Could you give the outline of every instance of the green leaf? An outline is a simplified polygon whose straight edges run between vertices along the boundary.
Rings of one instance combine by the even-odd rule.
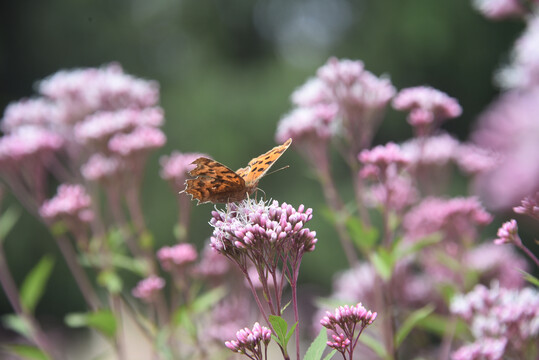
[[[174,323],[179,326],[185,329],[193,338],[196,334],[196,325],[192,320],[190,315],[191,313],[186,306],[181,306],[174,312]]]
[[[140,235],[139,240],[139,244],[141,248],[147,250],[151,250],[153,247],[155,241],[153,235],[149,231],[145,231]]]
[[[105,270],[100,272],[97,278],[97,283],[102,286],[106,288],[111,294],[119,294],[123,288],[123,284],[122,280],[116,272],[112,270]]]
[[[202,313],[208,310],[217,303],[225,296],[227,292],[225,287],[221,286],[206,292],[198,296],[190,305],[190,307],[194,314]]]
[[[303,360],[320,360],[323,354],[323,353],[327,346],[327,329],[324,327],[322,327],[318,335],[308,348]]]
[[[436,334],[441,337],[445,335],[448,324],[450,324],[451,320],[449,317],[433,313],[417,322],[417,327],[427,331],[431,333]],[[464,334],[469,330],[467,325],[459,319],[456,323],[455,331],[455,335],[459,335]]]
[[[409,243],[403,246],[399,246],[395,253],[396,260],[400,259],[409,255],[418,253],[423,249],[427,247],[435,244],[441,241],[442,237],[438,232],[434,234],[430,235],[421,239],[410,244]]]
[[[20,216],[21,212],[20,208],[14,206],[10,206],[0,217],[0,246],[4,240],[15,224],[18,220]]]
[[[525,281],[526,281],[537,287],[539,287],[539,279],[532,275],[524,271],[520,270],[519,270],[523,275]]]
[[[287,345],[289,341],[292,336],[293,335],[298,323],[299,322],[295,322],[288,332],[287,332],[285,340],[285,342]]]
[[[148,262],[143,260],[117,253],[113,255],[112,260],[112,264],[117,268],[125,269],[134,273],[140,276],[147,274],[149,269]]]
[[[59,237],[66,234],[68,232],[68,228],[65,222],[63,221],[57,221],[53,223],[51,227],[51,232],[54,237]]]
[[[389,253],[385,248],[379,248],[377,251],[371,254],[370,261],[379,275],[382,279],[387,281],[391,276],[394,264],[394,261],[391,253]]]
[[[357,248],[365,252],[372,250],[376,243],[379,237],[379,231],[374,227],[368,227],[363,224],[362,221],[355,217],[349,217],[346,221],[346,227],[352,238]]]
[[[334,355],[334,354],[338,351],[334,349],[334,350],[329,353],[324,359],[325,360],[330,360]]]
[[[2,323],[4,327],[12,330],[23,336],[28,339],[32,339],[32,334],[31,327],[26,320],[22,317],[18,315],[14,314],[9,314],[2,317]]]
[[[38,348],[34,346],[28,345],[22,345],[16,344],[18,345],[6,345],[2,347],[8,352],[16,355],[24,359],[33,360],[50,360],[51,358],[46,355],[43,351]]]
[[[109,310],[101,310],[96,312],[90,313],[76,313],[68,314],[65,318],[65,322],[68,326],[73,327],[84,327],[86,326],[94,329],[98,331],[107,337],[112,338],[115,336],[117,328],[117,322],[115,317],[113,313]]]
[[[384,345],[375,338],[371,336],[367,333],[363,332],[359,337],[359,341],[368,347],[376,353],[380,358],[384,359],[388,358],[388,355],[385,349]]]
[[[395,336],[395,346],[398,348],[411,331],[415,328],[418,322],[419,322],[428,316],[434,311],[435,307],[429,304],[411,313],[402,324],[397,332]]]
[[[269,321],[271,324],[275,332],[276,338],[277,343],[281,345],[284,349],[285,347],[285,340],[288,326],[286,322],[282,317],[273,315],[269,315]]]
[[[20,292],[21,304],[28,312],[32,313],[43,294],[54,265],[54,261],[52,257],[48,255],[45,255],[36,266],[32,269],[23,282]]]

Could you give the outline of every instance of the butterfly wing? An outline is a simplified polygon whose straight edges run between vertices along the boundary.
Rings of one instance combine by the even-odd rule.
[[[236,197],[243,197],[245,194],[245,180],[232,170],[218,162],[204,157],[195,160],[192,164],[197,165],[189,174],[197,178],[186,180],[186,187],[184,191],[192,196],[192,199],[197,199],[199,204],[208,202],[217,203],[225,203],[231,201],[237,201]]]
[[[267,152],[251,160],[245,168],[242,168],[236,171],[237,174],[244,179],[247,188],[252,188],[256,186],[261,177],[263,177],[276,160],[285,152],[290,145],[293,139],[288,139],[284,144],[277,146],[273,148]]]

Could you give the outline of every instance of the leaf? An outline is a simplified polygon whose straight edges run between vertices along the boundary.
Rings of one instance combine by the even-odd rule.
[[[148,231],[145,231],[140,235],[139,240],[139,244],[142,249],[146,250],[150,250],[153,248],[154,244],[154,238],[152,234]]]
[[[24,359],[35,360],[50,360],[51,358],[45,354],[42,350],[34,346],[28,345],[22,345],[19,344],[15,345],[6,345],[2,347],[8,352],[16,355]]]
[[[376,271],[382,279],[387,281],[391,276],[394,264],[394,261],[391,253],[389,253],[385,248],[379,248],[377,251],[371,254],[370,261],[374,267]]]
[[[295,322],[288,332],[287,332],[285,340],[285,344],[288,344],[289,341],[292,336],[293,335],[298,323],[299,322]]]
[[[97,278],[97,283],[102,286],[106,288],[111,294],[119,294],[123,287],[123,282],[117,273],[112,270],[105,270],[100,272]]]
[[[323,353],[327,346],[327,329],[324,327],[322,327],[318,335],[308,348],[303,360],[320,360],[323,354]]]
[[[523,275],[525,281],[526,281],[537,287],[539,287],[539,279],[532,275],[524,271],[520,270],[519,270]]]
[[[6,236],[11,230],[20,217],[21,212],[20,208],[14,206],[10,206],[0,217],[0,246],[4,240]]]
[[[113,313],[109,310],[101,310],[96,312],[90,313],[76,313],[68,314],[65,318],[65,322],[68,326],[73,327],[82,327],[86,326],[94,329],[98,331],[107,337],[112,338],[115,336],[117,328],[117,322],[115,317]]]
[[[433,313],[417,322],[417,327],[425,330],[429,332],[437,335],[442,336],[446,333],[446,329],[451,320],[449,317]],[[468,330],[468,326],[462,321],[460,320],[456,322],[455,335],[465,334]]]
[[[117,268],[125,269],[134,273],[140,276],[147,274],[149,269],[148,262],[143,260],[117,253],[113,255],[112,260],[112,264]]]
[[[286,348],[286,342],[285,342],[287,330],[288,326],[286,322],[282,317],[273,315],[269,315],[269,321],[271,324],[275,332],[276,337],[275,339],[277,343],[281,345],[285,350]]]
[[[200,295],[190,304],[190,308],[192,309],[193,313],[197,314],[206,311],[221,300],[227,293],[225,287],[221,286],[206,292]]]
[[[32,339],[32,334],[31,327],[26,320],[22,317],[18,315],[14,314],[9,314],[2,317],[2,323],[4,327],[10,329],[27,338],[28,339]]]
[[[363,332],[359,337],[359,341],[368,347],[376,353],[380,358],[384,359],[388,358],[388,355],[383,344],[378,341],[378,340],[371,336],[367,333]]]
[[[372,250],[378,239],[379,233],[377,229],[373,227],[368,227],[363,224],[362,221],[355,217],[349,217],[346,221],[346,227],[352,238],[357,248],[365,252]]]
[[[193,338],[196,334],[196,326],[190,317],[190,313],[189,309],[185,306],[181,306],[174,312],[174,323],[179,326],[185,329]]]
[[[409,255],[418,253],[422,250],[427,247],[435,244],[441,241],[442,237],[438,232],[434,234],[430,235],[421,239],[410,244],[409,243],[403,246],[399,246],[395,253],[395,259],[398,260]]]
[[[43,294],[54,265],[54,261],[52,257],[46,254],[35,267],[30,272],[25,278],[21,287],[20,294],[21,304],[28,312],[32,313]]]
[[[395,346],[398,348],[411,331],[416,327],[417,323],[431,314],[435,309],[434,305],[429,304],[411,313],[402,324],[399,329],[395,335]]]

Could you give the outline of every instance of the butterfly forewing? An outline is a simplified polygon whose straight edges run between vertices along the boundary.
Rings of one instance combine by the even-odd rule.
[[[237,170],[236,173],[244,179],[247,187],[254,187],[262,177],[266,174],[269,169],[286,150],[290,145],[293,139],[288,139],[284,144],[277,146],[273,148],[267,152],[253,159],[249,162],[247,167],[243,168]]]

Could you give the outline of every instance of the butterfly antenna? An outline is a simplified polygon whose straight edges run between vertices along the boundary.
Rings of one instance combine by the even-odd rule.
[[[288,168],[291,166],[287,165],[285,166],[280,168],[272,171],[264,175],[264,176],[268,176],[269,175]]]

